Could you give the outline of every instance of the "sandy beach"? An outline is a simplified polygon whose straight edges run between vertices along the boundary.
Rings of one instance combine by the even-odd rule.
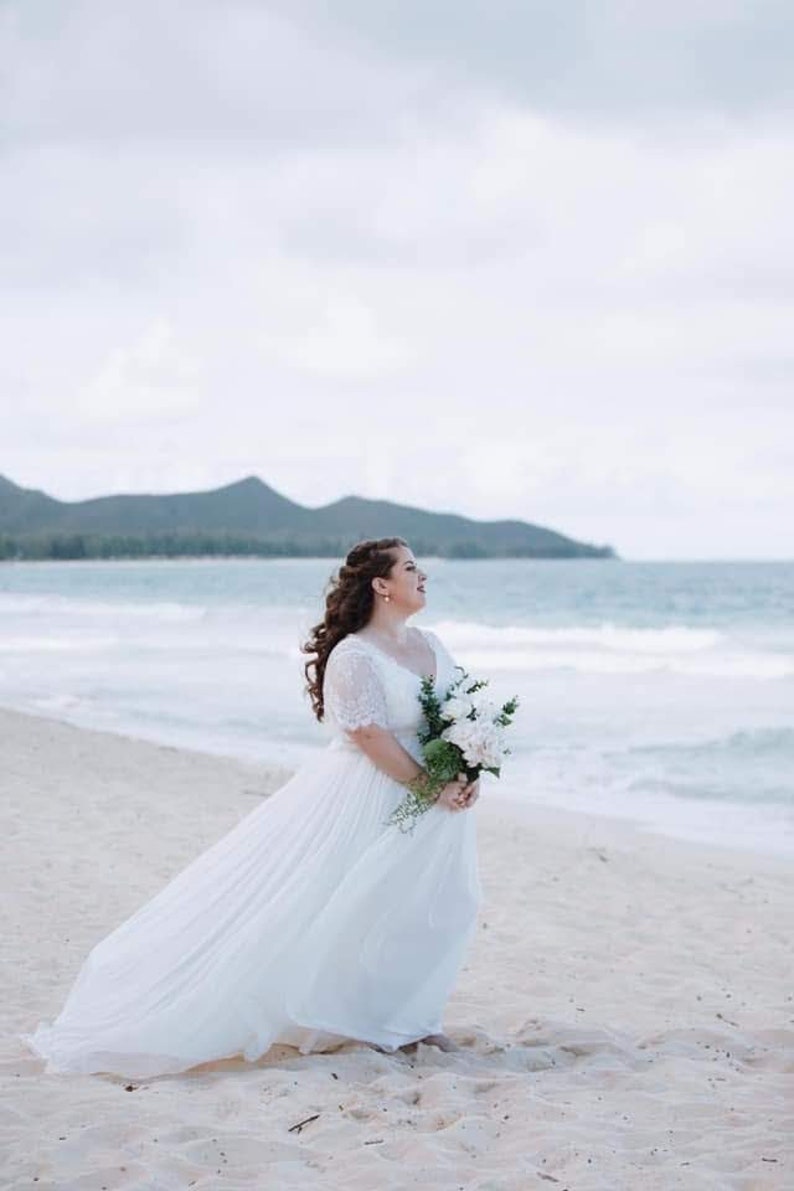
[[[460,1188],[466,1191],[713,1189],[775,1189],[793,1185],[791,1072],[794,1068],[794,874],[781,859],[681,842],[605,819],[506,803],[491,784],[476,807],[485,900],[474,944],[448,1008],[446,1027],[461,1050],[447,1055],[421,1044],[415,1052],[387,1055],[353,1042],[330,1054],[304,1056],[278,1047],[254,1065],[235,1059],[180,1075],[133,1084],[117,1077],[48,1075],[16,1036],[57,1013],[88,949],[283,781],[287,773],[0,710],[0,751],[4,820],[0,1187],[49,1189],[182,1188]]]

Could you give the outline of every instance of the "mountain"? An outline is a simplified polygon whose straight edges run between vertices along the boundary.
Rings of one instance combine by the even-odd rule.
[[[292,526],[304,510],[269,487],[256,477],[250,477],[213,491],[164,495],[116,495],[75,502],[61,502],[38,492],[26,491],[0,477],[0,532],[34,532],[38,531],[93,534],[140,533],[163,533],[186,530],[222,531],[227,530],[256,534],[264,528]],[[25,514],[22,523],[18,519],[21,509]]]
[[[50,515],[52,510],[58,507],[60,502],[39,491],[19,487],[0,475],[0,535],[12,527],[15,533],[35,532],[36,528]]]
[[[546,528],[516,520],[488,522],[391,503],[349,496],[315,510],[290,501],[254,475],[211,491],[160,495],[115,495],[74,502],[60,501],[40,491],[22,488],[0,475],[0,558],[125,557],[230,554],[337,557],[362,538],[398,535],[408,539],[416,553],[456,557],[615,558],[613,549],[580,542]]]
[[[479,522],[454,514],[436,513],[383,501],[366,500],[358,497],[347,497],[315,511],[315,525],[327,534],[352,534],[353,540],[381,535],[384,526],[392,526],[390,532],[410,540],[415,549],[424,553],[482,554],[489,556],[520,556],[555,557],[592,556],[602,556],[597,548],[581,543],[548,529],[520,521]],[[443,543],[445,548],[440,551],[433,543]],[[429,543],[428,548],[423,549],[416,543]]]

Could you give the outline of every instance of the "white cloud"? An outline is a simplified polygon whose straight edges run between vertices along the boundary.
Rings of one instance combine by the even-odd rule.
[[[371,295],[359,295],[347,280],[328,272],[298,266],[290,268],[283,262],[273,262],[263,269],[259,315],[262,323],[257,343],[264,360],[319,377],[340,380],[372,379],[401,369],[411,362],[414,354],[410,342],[393,336],[381,318]]]
[[[787,230],[794,199],[794,126],[748,102],[751,119],[681,98],[681,117],[649,125],[618,105],[600,124],[494,85],[484,61],[476,83],[393,46],[376,38],[378,58],[342,18],[330,28],[308,3],[280,12],[272,5],[196,3],[188,23],[180,6],[118,9],[85,0],[59,8],[15,3],[4,9],[12,57],[5,179],[0,198],[0,306],[10,346],[0,362],[4,415],[3,474],[68,498],[108,491],[208,487],[254,471],[296,499],[317,504],[352,491],[485,517],[521,517],[616,546],[626,554],[780,553],[780,524],[794,524],[790,452],[794,247]],[[716,7],[691,17],[700,32],[722,18]],[[476,3],[460,10],[476,27]]]
[[[474,90],[542,111],[575,116],[578,120],[646,123],[651,119],[688,117],[694,110],[745,116],[756,112],[791,113],[794,100],[790,62],[794,17],[788,0],[675,0],[664,3],[627,3],[623,0],[568,0],[563,4],[549,4],[547,0],[449,0],[403,0],[398,4],[376,4],[368,0],[273,0],[268,6],[303,20],[305,28],[345,38],[364,55],[377,55],[382,63],[429,67],[450,87]]]
[[[180,419],[197,408],[200,398],[200,367],[196,358],[178,345],[172,326],[162,319],[149,326],[131,347],[114,350],[77,396],[76,412],[89,423],[159,422]]]

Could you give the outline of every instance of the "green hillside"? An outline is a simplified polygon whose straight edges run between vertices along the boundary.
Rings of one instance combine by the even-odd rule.
[[[547,528],[520,521],[481,522],[455,515],[351,496],[317,509],[300,506],[253,476],[215,490],[190,493],[155,495],[115,495],[74,502],[59,501],[43,492],[22,488],[0,475],[0,558],[91,558],[208,555],[299,556],[339,556],[360,538],[397,535],[407,538],[417,553],[454,557],[615,558],[612,548],[579,542]]]

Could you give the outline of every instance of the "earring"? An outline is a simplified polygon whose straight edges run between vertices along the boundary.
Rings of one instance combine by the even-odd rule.
[[[386,593],[383,598],[384,598],[384,602],[390,602],[390,594]]]

